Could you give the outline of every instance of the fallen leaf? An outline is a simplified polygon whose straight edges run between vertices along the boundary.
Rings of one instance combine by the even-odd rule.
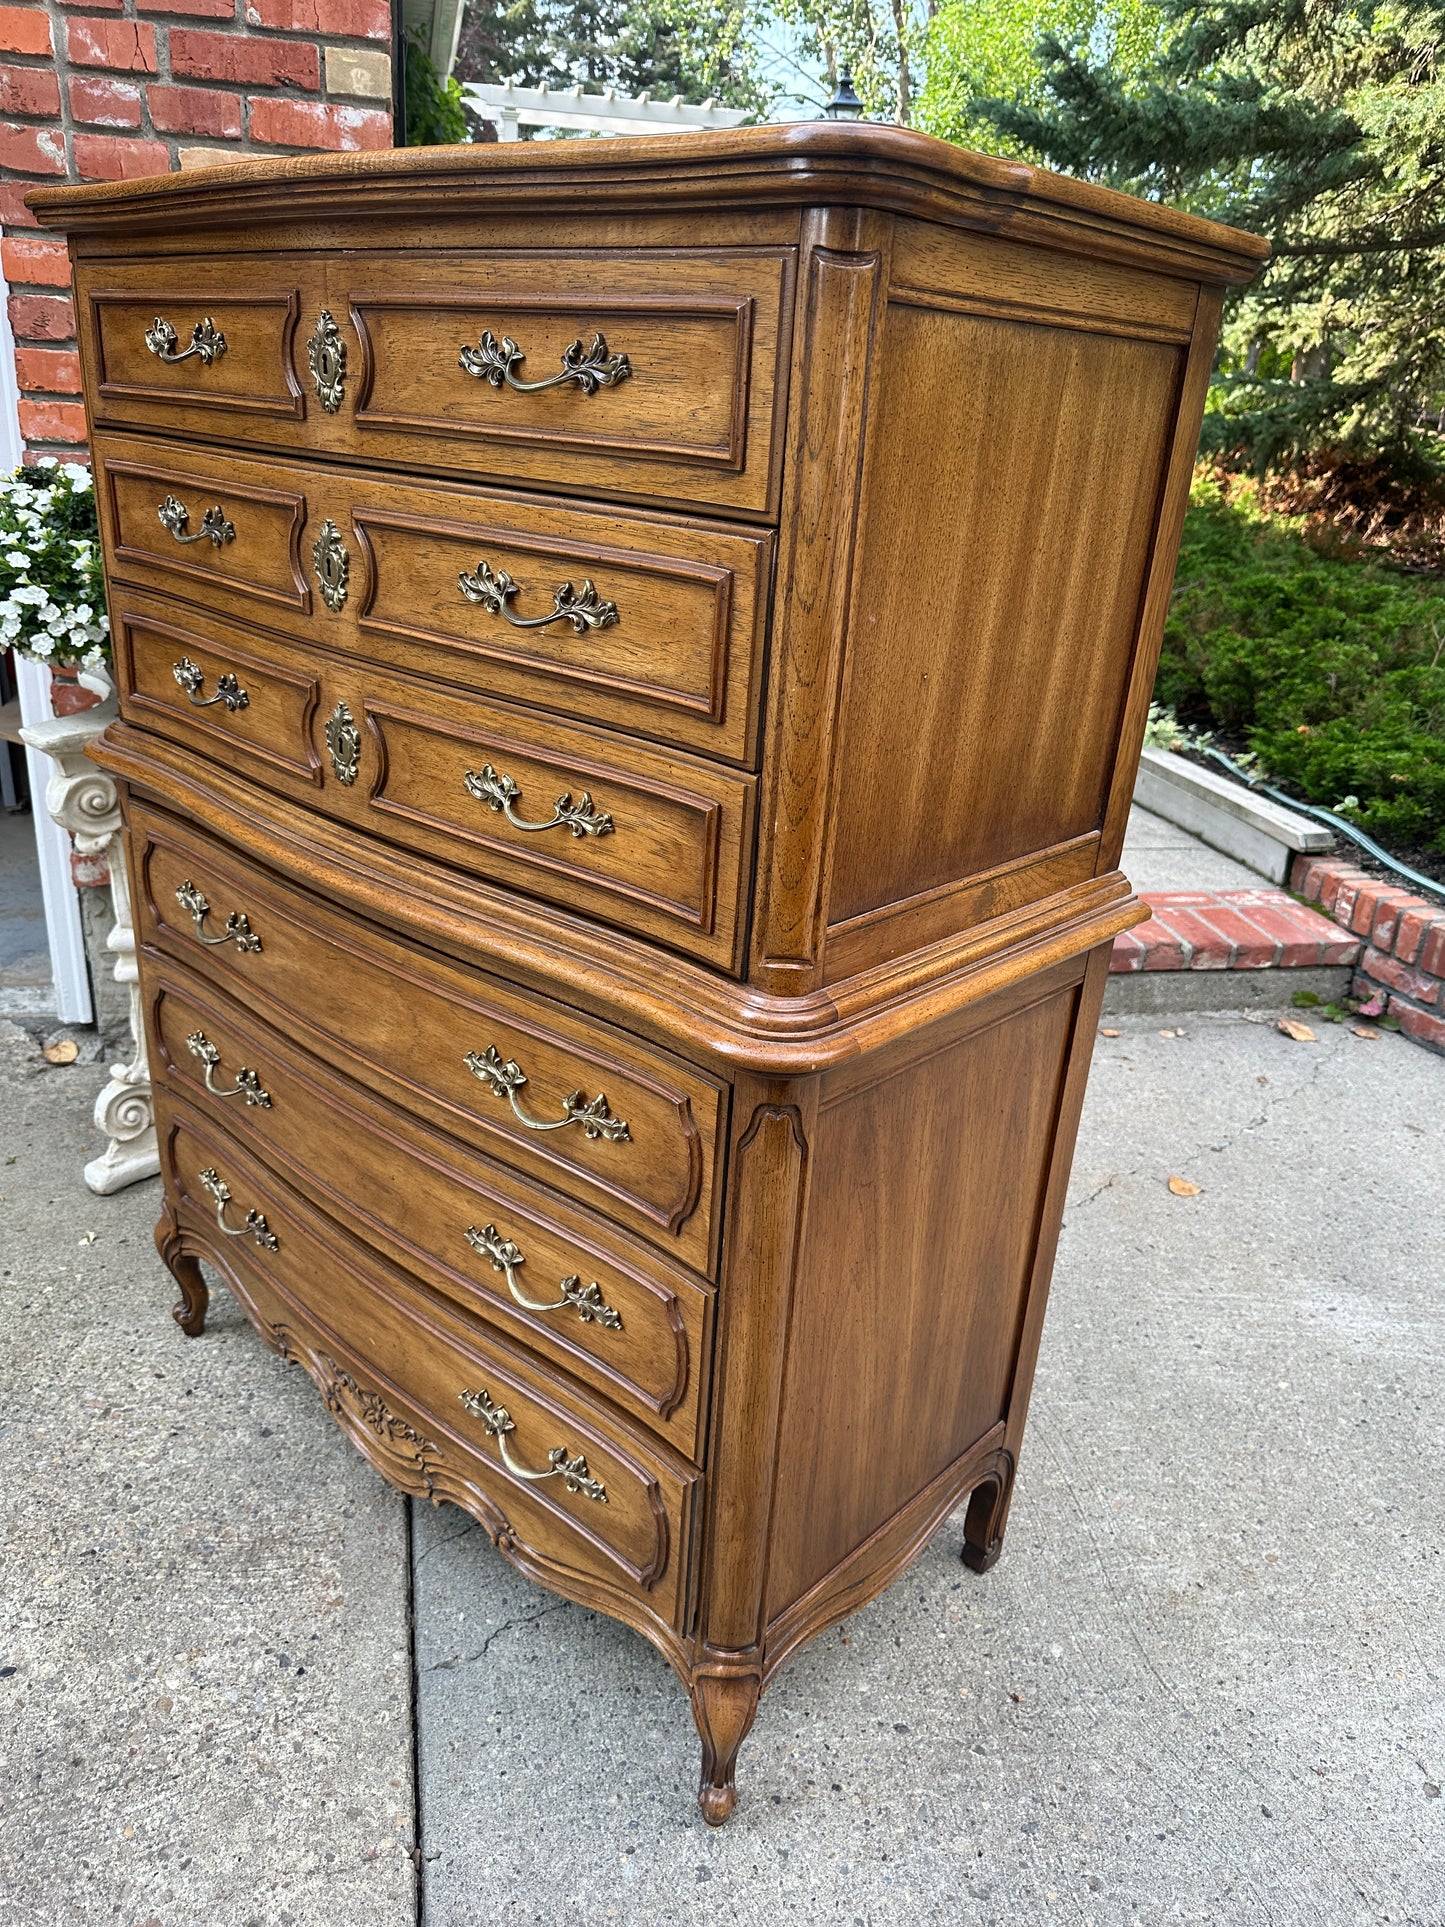
[[[1175,1175],[1171,1175],[1168,1180],[1168,1188],[1173,1195],[1183,1197],[1191,1197],[1201,1195],[1202,1187],[1185,1178]]]
[[[1368,1039],[1378,1039],[1383,1033],[1372,1025],[1356,1025],[1351,1027],[1352,1033],[1358,1037]]]
[[[1278,1031],[1299,1042],[1310,1042],[1317,1041],[1316,1034],[1311,1027],[1297,1020],[1281,1017],[1276,1026]]]
[[[1120,1036],[1120,1030],[1113,1028],[1101,1028],[1100,1035],[1106,1038],[1116,1038]]]
[[[45,1060],[52,1065],[66,1065],[74,1062],[79,1054],[79,1045],[74,1039],[63,1039],[44,1047],[42,1053]]]
[[[1173,1029],[1164,1029],[1159,1031],[1158,1035],[1162,1038],[1167,1039],[1171,1039],[1175,1037],[1176,1033]]]

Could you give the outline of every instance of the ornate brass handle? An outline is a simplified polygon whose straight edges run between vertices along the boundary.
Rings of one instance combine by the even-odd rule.
[[[548,1452],[548,1465],[544,1471],[528,1468],[513,1457],[507,1442],[507,1435],[515,1430],[515,1423],[504,1406],[495,1405],[486,1389],[464,1390],[457,1395],[465,1410],[481,1421],[488,1434],[496,1438],[501,1456],[508,1469],[518,1478],[533,1482],[561,1476],[569,1492],[579,1493],[595,1501],[607,1502],[606,1485],[590,1476],[584,1454],[569,1457],[565,1444],[555,1446]]]
[[[226,1224],[224,1215],[232,1200],[229,1188],[213,1167],[198,1172],[199,1180],[215,1201],[218,1227],[227,1235],[233,1237],[251,1236],[261,1248],[273,1251],[278,1250],[278,1239],[269,1229],[264,1215],[254,1209],[248,1209],[244,1223],[239,1228]]]
[[[467,1068],[497,1096],[506,1098],[517,1120],[533,1131],[551,1131],[578,1124],[588,1139],[604,1138],[612,1142],[630,1142],[629,1124],[611,1114],[605,1094],[600,1092],[592,1100],[585,1100],[580,1089],[563,1099],[564,1117],[546,1122],[528,1116],[517,1102],[516,1094],[529,1080],[514,1060],[503,1060],[494,1045],[489,1045],[483,1054],[468,1052],[463,1060]]]
[[[178,543],[187,544],[209,539],[215,548],[219,549],[236,538],[234,524],[226,518],[219,503],[204,511],[199,531],[187,532],[189,509],[175,497],[168,494],[157,508],[158,519]]]
[[[177,332],[171,324],[158,315],[145,333],[145,343],[149,351],[164,362],[172,364],[180,363],[194,355],[199,357],[205,366],[209,366],[227,351],[226,337],[217,329],[213,319],[208,315],[194,325],[189,345],[179,353],[175,352],[178,340]]]
[[[510,625],[525,629],[539,629],[558,621],[568,621],[577,634],[610,626],[618,621],[617,605],[611,601],[600,598],[593,582],[585,578],[579,593],[569,579],[554,589],[554,606],[548,614],[526,619],[512,612],[509,601],[519,593],[519,586],[506,571],[493,571],[484,559],[479,561],[475,573],[461,572],[458,577],[459,588],[466,599],[505,619]]]
[[[198,707],[209,707],[222,702],[231,714],[248,706],[249,696],[233,673],[225,673],[218,678],[215,693],[209,697],[202,697],[199,693],[206,678],[201,668],[185,656],[181,661],[173,664],[173,675],[179,686],[186,692],[191,703]]]
[[[523,794],[515,780],[486,763],[480,773],[470,770],[465,773],[464,786],[472,798],[485,803],[495,812],[504,813],[508,822],[521,831],[535,833],[565,826],[576,837],[610,835],[615,827],[611,814],[597,812],[588,791],[581,791],[574,802],[571,791],[564,791],[555,800],[551,817],[542,821],[529,821],[515,814],[512,806]]]
[[[261,1085],[259,1073],[244,1065],[237,1070],[235,1082],[230,1088],[223,1088],[214,1081],[214,1073],[221,1060],[221,1051],[208,1040],[203,1031],[197,1030],[188,1035],[186,1040],[188,1051],[204,1065],[204,1086],[216,1096],[223,1098],[242,1096],[247,1107],[270,1108],[272,1103],[270,1095]]]
[[[504,1239],[493,1223],[479,1230],[474,1226],[467,1228],[464,1236],[473,1249],[490,1260],[495,1270],[505,1275],[510,1294],[518,1305],[535,1312],[551,1312],[573,1306],[584,1323],[595,1322],[608,1329],[621,1330],[622,1316],[602,1299],[599,1285],[595,1281],[583,1287],[578,1273],[560,1279],[558,1288],[562,1295],[553,1301],[537,1301],[524,1296],[517,1286],[516,1269],[526,1262],[524,1255],[511,1239]]]
[[[205,934],[203,926],[210,909],[208,901],[200,890],[186,878],[175,890],[175,899],[193,918],[197,940],[211,946],[234,942],[242,952],[260,952],[262,948],[261,938],[251,930],[248,916],[243,912],[230,912],[223,933],[209,936]]]
[[[633,372],[627,354],[610,354],[604,337],[599,331],[585,350],[581,338],[574,340],[562,354],[562,367],[559,373],[533,382],[518,380],[515,371],[526,355],[511,336],[503,336],[500,341],[489,331],[482,333],[476,349],[464,344],[458,361],[462,370],[500,390],[504,385],[521,394],[537,392],[573,383],[587,396],[623,381]]]

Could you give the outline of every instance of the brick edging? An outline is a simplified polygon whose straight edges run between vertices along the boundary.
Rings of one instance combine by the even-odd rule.
[[[1445,907],[1373,877],[1343,858],[1301,855],[1294,860],[1290,881],[1292,891],[1363,941],[1363,948],[1355,970],[1353,994],[1365,1001],[1370,1015],[1392,1015],[1406,1035],[1445,1055]]]

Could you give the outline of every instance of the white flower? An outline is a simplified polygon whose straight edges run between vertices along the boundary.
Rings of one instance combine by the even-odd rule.
[[[58,460],[50,455],[38,458],[34,466],[41,469],[54,470],[60,466]]]
[[[8,565],[17,569],[27,568],[31,559],[29,555],[22,551],[16,550],[6,553],[4,559]]]
[[[99,645],[88,650],[82,659],[84,668],[93,669],[104,666],[106,660],[104,651]]]
[[[74,618],[82,624],[88,624],[93,620],[94,610],[90,604],[83,602],[76,606],[73,612]]]
[[[38,658],[47,659],[53,653],[54,643],[52,639],[46,636],[37,636],[31,640],[27,646],[32,654]]]
[[[110,621],[108,616],[102,616],[98,625],[102,633],[108,635],[110,631]]]

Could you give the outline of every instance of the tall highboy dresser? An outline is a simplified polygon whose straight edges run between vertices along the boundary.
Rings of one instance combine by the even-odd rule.
[[[378,1471],[408,1492],[456,1502],[539,1584],[629,1622],[686,1682],[702,1741],[701,1808],[717,1824],[735,1804],[735,1760],[767,1679],[800,1644],[884,1588],[964,1499],[964,1560],[982,1572],[1000,1550],[1110,941],[1141,915],[1118,861],[1223,295],[1263,258],[1250,236],[894,129],[813,124],[630,142],[566,142],[292,159],[32,195],[42,220],[69,232],[121,698],[97,755],[122,783],[166,1192],[158,1246],[180,1286],[182,1330],[202,1332],[210,1264]]]

